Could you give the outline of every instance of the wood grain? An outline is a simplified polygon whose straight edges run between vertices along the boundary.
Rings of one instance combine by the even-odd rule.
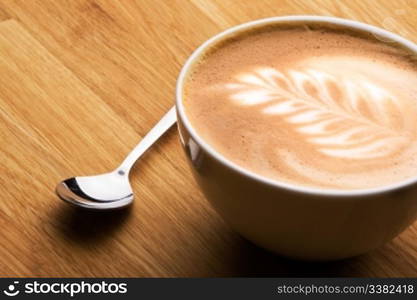
[[[228,27],[247,21],[270,16],[294,14],[330,15],[358,20],[387,28],[417,42],[417,1],[305,1],[163,0],[112,1],[108,0],[44,1],[9,1],[0,2],[0,183],[3,188],[0,200],[0,276],[129,276],[144,277],[275,276],[417,276],[417,222],[386,246],[360,257],[334,263],[308,263],[289,261],[258,248],[235,234],[210,207],[197,188],[186,165],[175,130],[171,130],[137,165],[132,175],[132,184],[137,198],[130,210],[97,214],[75,210],[58,200],[53,191],[56,183],[65,177],[104,172],[115,167],[129,151],[173,103],[175,83],[180,67],[194,48],[211,36]]]

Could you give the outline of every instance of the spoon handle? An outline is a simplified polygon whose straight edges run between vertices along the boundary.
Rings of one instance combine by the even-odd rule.
[[[130,170],[136,161],[157,141],[176,121],[176,117],[175,106],[173,106],[162,118],[145,136],[137,145],[128,155],[122,163],[116,170],[120,175],[129,174]]]

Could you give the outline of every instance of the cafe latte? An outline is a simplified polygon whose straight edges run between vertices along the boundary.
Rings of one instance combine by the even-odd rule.
[[[396,183],[417,175],[417,64],[413,55],[406,49],[372,35],[322,24],[308,24],[301,25],[272,25],[237,34],[216,44],[206,52],[188,74],[184,89],[184,103],[186,115],[199,135],[219,153],[239,166],[265,177],[293,184],[319,188],[344,190],[372,188]]]

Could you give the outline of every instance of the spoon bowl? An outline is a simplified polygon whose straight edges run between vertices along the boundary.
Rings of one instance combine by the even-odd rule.
[[[132,189],[129,182],[128,178],[125,174],[121,174],[117,172],[112,172],[94,176],[71,177],[58,184],[56,190],[57,195],[63,200],[72,204],[77,204],[82,207],[87,208],[99,209],[120,208],[130,205],[134,198]]]

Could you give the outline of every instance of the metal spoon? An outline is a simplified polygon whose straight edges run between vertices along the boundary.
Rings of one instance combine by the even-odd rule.
[[[63,200],[74,205],[88,209],[103,210],[121,208],[131,204],[134,198],[133,192],[129,180],[129,173],[135,162],[164,134],[176,121],[175,107],[172,107],[165,115],[149,132],[129,154],[117,169],[108,173],[92,176],[79,176],[66,179],[59,183],[56,188],[57,195]]]

